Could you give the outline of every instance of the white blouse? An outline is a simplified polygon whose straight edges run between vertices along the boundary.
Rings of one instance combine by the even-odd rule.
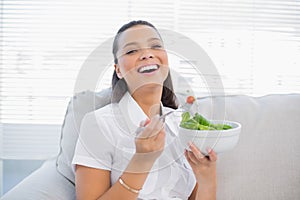
[[[111,185],[115,184],[126,168],[135,151],[134,137],[136,136],[136,131],[141,121],[148,118],[129,93],[126,93],[118,103],[111,104],[90,113],[86,114],[82,122],[78,139],[73,159],[73,165],[78,164],[94,168],[107,170],[111,170]],[[142,189],[139,194],[138,199],[148,200],[153,199],[161,199],[165,200],[170,199],[188,199],[196,183],[196,181],[190,166],[184,156],[184,144],[181,144],[177,137],[178,129],[178,125],[180,118],[170,114],[166,119],[165,123],[166,137],[165,149],[161,155],[156,161],[150,172]],[[168,112],[171,108],[163,107],[163,113]]]

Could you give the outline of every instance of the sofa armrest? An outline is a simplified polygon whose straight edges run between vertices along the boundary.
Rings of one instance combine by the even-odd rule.
[[[76,199],[75,194],[75,189],[74,185],[70,182],[57,171],[56,166],[56,158],[54,158],[44,162],[42,166],[31,174],[23,180],[11,190],[7,192],[4,196],[1,197],[1,200],[13,200],[20,199],[25,200],[42,199],[69,200]]]

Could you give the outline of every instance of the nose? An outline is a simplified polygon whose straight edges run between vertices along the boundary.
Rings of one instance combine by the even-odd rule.
[[[140,60],[144,60],[152,58],[154,58],[154,54],[150,51],[152,50],[148,48],[143,48],[145,49],[142,49],[140,57]]]

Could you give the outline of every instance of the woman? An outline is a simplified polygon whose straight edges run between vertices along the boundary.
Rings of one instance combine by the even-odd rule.
[[[145,21],[133,21],[120,28],[115,38],[113,46],[113,53],[115,60],[113,80],[113,103],[86,115],[83,119],[73,161],[76,172],[76,193],[77,199],[105,199],[114,200],[153,199],[216,199],[216,162],[217,156],[213,150],[209,150],[208,156],[203,156],[199,150],[190,142],[190,151],[178,153],[178,143],[172,117],[167,117],[165,122],[159,119],[159,115],[177,107],[173,90],[168,64],[168,58],[160,35],[153,25]]]

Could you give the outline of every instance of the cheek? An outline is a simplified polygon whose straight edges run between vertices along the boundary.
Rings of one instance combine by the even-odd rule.
[[[162,51],[160,55],[161,61],[163,64],[164,65],[166,66],[164,67],[168,67],[168,57],[166,51]]]
[[[169,66],[167,53],[165,52],[166,53],[162,53],[160,58],[161,58],[162,65],[164,73],[168,73],[169,71]]]
[[[129,71],[133,69],[132,68],[133,64],[129,61],[131,60],[125,59],[120,59],[119,63],[122,63],[122,65],[120,65],[120,72],[121,72],[123,76],[128,73],[131,72]]]

